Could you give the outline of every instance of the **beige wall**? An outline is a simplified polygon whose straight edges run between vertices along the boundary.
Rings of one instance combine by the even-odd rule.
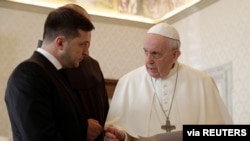
[[[239,1],[235,0],[219,0],[213,4],[173,24],[180,32],[182,43],[182,54],[180,61],[202,70],[213,68],[227,64],[231,64],[232,68],[232,78],[230,90],[232,115],[235,123],[240,124],[250,124],[250,111],[248,107],[250,107],[250,87],[246,85],[250,83],[249,71],[250,73],[250,66],[248,60],[250,60],[250,18],[249,14],[250,10],[250,0],[244,0]],[[27,6],[15,8],[15,6],[3,4],[3,2],[0,2],[0,59],[1,65],[0,70],[1,74],[0,81],[0,136],[11,136],[9,121],[4,101],[4,93],[8,77],[13,69],[17,64],[30,56],[36,47],[37,40],[42,38],[42,32],[43,24],[49,9],[33,9]],[[94,22],[96,29],[93,33],[92,42],[90,52],[99,62],[106,78],[111,78],[118,79],[127,72],[143,64],[143,55],[142,46],[144,34],[149,25],[111,19],[105,19],[98,17],[93,17]]]

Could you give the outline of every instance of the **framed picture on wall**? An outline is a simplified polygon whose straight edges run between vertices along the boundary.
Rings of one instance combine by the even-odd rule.
[[[205,70],[208,74],[214,78],[215,82],[216,83],[219,90],[221,96],[231,115],[232,117],[232,63],[228,63],[226,64],[212,68]]]

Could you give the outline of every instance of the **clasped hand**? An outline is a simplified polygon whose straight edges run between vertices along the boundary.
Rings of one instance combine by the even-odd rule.
[[[98,123],[100,122],[94,119],[88,119],[88,124],[87,139],[89,141],[93,141],[100,135],[103,130],[103,127]]]
[[[105,134],[105,141],[124,141],[125,139],[125,133],[122,131],[116,128],[112,127],[106,127],[105,130],[106,131]]]

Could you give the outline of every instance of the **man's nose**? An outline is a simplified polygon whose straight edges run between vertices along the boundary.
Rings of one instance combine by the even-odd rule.
[[[83,56],[89,56],[89,49],[87,49],[83,51]]]

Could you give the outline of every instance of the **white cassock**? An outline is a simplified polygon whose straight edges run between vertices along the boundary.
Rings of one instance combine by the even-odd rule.
[[[221,98],[216,85],[213,79],[205,73],[198,71],[183,64],[179,63],[179,68],[176,64],[167,77],[160,79],[154,79],[147,73],[145,65],[123,76],[119,81],[117,85],[112,99],[110,105],[108,116],[106,121],[106,125],[111,125],[127,132],[131,136],[137,138],[140,136],[147,137],[162,133],[166,133],[166,130],[160,128],[161,126],[166,124],[166,115],[169,114],[171,125],[175,125],[176,129],[171,131],[177,131],[182,130],[183,124],[231,124],[233,123],[230,115]],[[171,111],[170,107],[173,96],[174,96]],[[174,91],[175,81],[177,80],[175,93]],[[176,76],[178,71],[178,77]],[[159,105],[161,104],[163,108]]]

